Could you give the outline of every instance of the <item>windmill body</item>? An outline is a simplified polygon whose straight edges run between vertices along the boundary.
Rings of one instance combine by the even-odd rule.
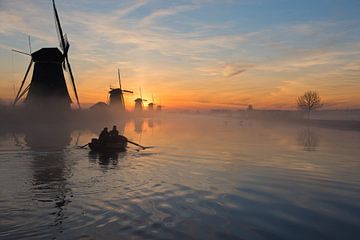
[[[143,110],[143,100],[142,98],[138,98],[136,99],[135,100],[135,112],[142,112]]]
[[[159,113],[160,112],[162,111],[162,106],[160,105],[158,105],[156,109]]]
[[[149,112],[153,112],[156,104],[155,104],[154,100],[154,96],[152,94],[152,102],[148,104],[148,110]]]
[[[109,106],[112,107],[113,107],[122,111],[125,111],[125,104],[122,90],[119,88],[115,88],[117,89],[111,89],[109,92]]]
[[[137,114],[138,113],[142,112],[144,107],[143,104],[144,101],[148,101],[145,99],[143,99],[142,95],[141,88],[139,89],[140,97],[135,99],[134,102],[135,100],[135,105],[134,110]]]
[[[62,67],[62,63],[64,62],[64,57],[58,48],[43,48],[31,54],[32,61],[34,62],[34,67],[33,74],[25,102],[28,106],[46,108],[55,106],[60,109],[70,109],[71,99],[66,84]]]
[[[149,103],[148,106],[148,110],[149,112],[153,112],[154,110],[154,108],[155,104],[153,103]]]

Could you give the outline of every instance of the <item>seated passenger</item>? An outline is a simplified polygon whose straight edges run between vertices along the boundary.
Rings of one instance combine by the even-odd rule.
[[[99,136],[99,142],[106,142],[108,140],[109,134],[108,129],[105,127],[102,131]]]
[[[117,137],[119,135],[119,131],[118,133],[116,126],[114,124],[113,128],[109,133],[110,137]]]

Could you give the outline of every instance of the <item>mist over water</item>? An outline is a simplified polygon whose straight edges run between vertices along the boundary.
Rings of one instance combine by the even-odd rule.
[[[98,122],[84,126],[53,124],[0,130],[0,239],[116,239],[123,238],[150,239],[322,239],[356,239],[360,232],[360,162],[360,131],[324,128],[303,124],[290,124],[274,121],[262,121],[231,116],[175,114]],[[146,146],[156,146],[141,152],[135,147],[130,147],[126,153],[104,154],[89,153],[89,149],[80,149],[76,147],[86,144],[106,126],[110,128],[115,123],[121,133],[131,140]]]

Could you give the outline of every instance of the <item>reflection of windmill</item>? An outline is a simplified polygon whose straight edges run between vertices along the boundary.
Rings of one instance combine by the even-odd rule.
[[[42,186],[47,186],[47,190],[49,190],[46,195],[38,195],[36,200],[40,201],[45,200],[51,202],[50,208],[53,221],[51,225],[62,230],[62,224],[67,217],[64,210],[66,205],[71,203],[72,191],[68,183],[68,179],[72,176],[72,166],[75,162],[67,158],[64,149],[71,143],[71,130],[68,126],[60,124],[48,125],[35,125],[30,128],[26,128],[25,131],[26,136],[25,139],[26,144],[30,149],[29,154],[33,156],[30,164],[32,172],[32,183],[34,188],[37,189]],[[52,129],[50,135],[48,129]],[[38,155],[40,151],[42,154]]]
[[[134,121],[134,128],[135,126],[134,130],[136,134],[137,132],[138,136],[138,143],[141,143],[142,135],[144,128],[143,130],[144,124],[144,119],[142,118],[135,118]]]
[[[71,99],[66,84],[62,67],[69,72],[75,96],[79,109],[80,105],[74,79],[68,57],[68,52],[70,45],[66,37],[63,33],[54,0],[53,1],[53,5],[56,27],[58,34],[62,52],[57,48],[43,48],[33,53],[27,54],[31,56],[31,60],[24,77],[13,104],[14,104],[14,107],[27,92],[27,95],[25,101],[27,106],[45,108],[49,109],[54,107],[64,109],[70,109]],[[25,82],[33,63],[34,63],[33,75],[30,83],[24,88]]]
[[[135,112],[142,112],[143,110],[143,102],[148,100],[142,98],[142,95],[141,88],[139,89],[140,91],[140,98],[135,99]]]
[[[152,102],[148,104],[148,111],[151,112],[154,110],[155,103],[154,102],[154,98],[152,94]]]
[[[116,107],[120,109],[121,111],[125,111],[125,105],[123,93],[133,93],[133,91],[125,90],[122,89],[121,82],[120,71],[118,68],[118,76],[119,84],[119,88],[111,88],[111,90],[109,92],[109,105],[112,107]]]

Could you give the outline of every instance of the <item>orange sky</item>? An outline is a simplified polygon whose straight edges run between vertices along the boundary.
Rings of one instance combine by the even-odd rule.
[[[260,3],[248,3],[200,1],[186,1],[182,3],[172,3],[142,0],[117,3],[106,1],[99,3],[84,3],[72,1],[59,1],[57,5],[64,30],[67,34],[71,45],[69,54],[77,84],[80,100],[83,105],[89,105],[99,101],[106,101],[109,86],[117,87],[117,67],[121,69],[124,88],[136,92],[125,97],[128,108],[132,108],[134,99],[139,96],[139,87],[142,87],[143,96],[149,100],[154,94],[156,104],[160,102],[168,108],[191,108],[198,109],[221,108],[245,108],[249,103],[258,109],[263,108],[292,109],[296,107],[296,97],[307,90],[317,90],[323,98],[326,108],[360,108],[360,25],[359,17],[355,10],[360,5],[355,1],[349,1],[347,7],[334,2],[322,7],[321,1],[315,1],[311,6],[290,1],[281,6],[275,1]],[[58,46],[52,13],[51,4],[40,0],[30,1],[15,1],[5,0],[0,3],[0,98],[4,100],[13,99],[28,64],[28,57],[10,52],[12,48],[28,51],[27,35],[31,35],[33,51],[48,46]]]

